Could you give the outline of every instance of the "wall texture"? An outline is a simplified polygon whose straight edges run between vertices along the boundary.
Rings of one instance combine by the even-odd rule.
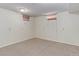
[[[33,38],[34,34],[33,33],[33,18],[31,17],[30,21],[23,21],[22,15],[18,13],[5,9],[1,9],[0,7],[0,47],[3,47],[14,43],[22,41]]]
[[[57,41],[64,43],[75,45],[78,45],[79,47],[79,15],[75,14],[71,14],[67,12],[61,12],[63,13],[59,13],[57,16],[58,20],[57,18],[57,31],[58,35],[57,36],[58,40]]]
[[[38,16],[40,17],[36,17],[35,20],[35,26],[36,30],[35,34],[37,38],[47,39],[48,40],[53,40],[51,41],[56,40],[56,20],[48,20],[46,16]]]
[[[35,18],[35,25],[36,31],[35,29],[36,32],[35,33],[37,38],[40,38],[48,40],[53,41],[64,43],[75,45],[79,46],[79,15],[75,14],[70,14],[70,13],[66,11],[64,12],[58,13],[57,16],[57,20],[48,21],[46,17],[47,16],[40,16]]]

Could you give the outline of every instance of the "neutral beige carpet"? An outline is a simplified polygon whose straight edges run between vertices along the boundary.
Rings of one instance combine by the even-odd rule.
[[[32,39],[30,40],[26,40],[26,41],[15,44],[2,48],[0,48],[0,55],[3,56],[79,56],[79,47],[77,46],[70,45],[61,43],[54,42],[40,39]]]

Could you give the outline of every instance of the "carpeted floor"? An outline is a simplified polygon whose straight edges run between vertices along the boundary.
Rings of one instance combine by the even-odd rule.
[[[77,46],[70,45],[56,42],[50,41],[39,39],[33,39],[29,40],[26,40],[26,41],[15,44],[2,48],[0,48],[0,56],[79,56],[79,47]]]

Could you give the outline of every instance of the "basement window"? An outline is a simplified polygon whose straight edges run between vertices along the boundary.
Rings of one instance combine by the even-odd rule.
[[[48,20],[56,20],[56,15],[50,15],[46,18],[48,18]]]
[[[25,21],[29,21],[30,20],[30,16],[24,15],[23,16],[23,20]]]

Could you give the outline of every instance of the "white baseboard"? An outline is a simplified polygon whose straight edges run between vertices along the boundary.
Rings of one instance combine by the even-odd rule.
[[[53,39],[55,40],[49,38],[43,37],[35,37],[37,38],[45,40],[58,42],[61,43],[70,45],[79,46],[79,44],[75,43],[65,42],[66,41],[57,40]]]
[[[8,46],[14,44],[27,40],[36,38],[45,40],[58,42],[61,43],[72,45],[79,46],[78,44],[73,44],[68,42],[56,40],[54,38],[54,40],[49,38],[43,37],[34,37],[30,38],[26,39],[26,38],[18,41],[10,42],[0,46],[0,48]]]
[[[25,40],[34,39],[32,38],[25,39],[27,38],[20,40],[18,41],[17,39],[17,41],[5,43],[5,44],[0,46],[0,48],[1,48],[14,44],[25,41]]]

